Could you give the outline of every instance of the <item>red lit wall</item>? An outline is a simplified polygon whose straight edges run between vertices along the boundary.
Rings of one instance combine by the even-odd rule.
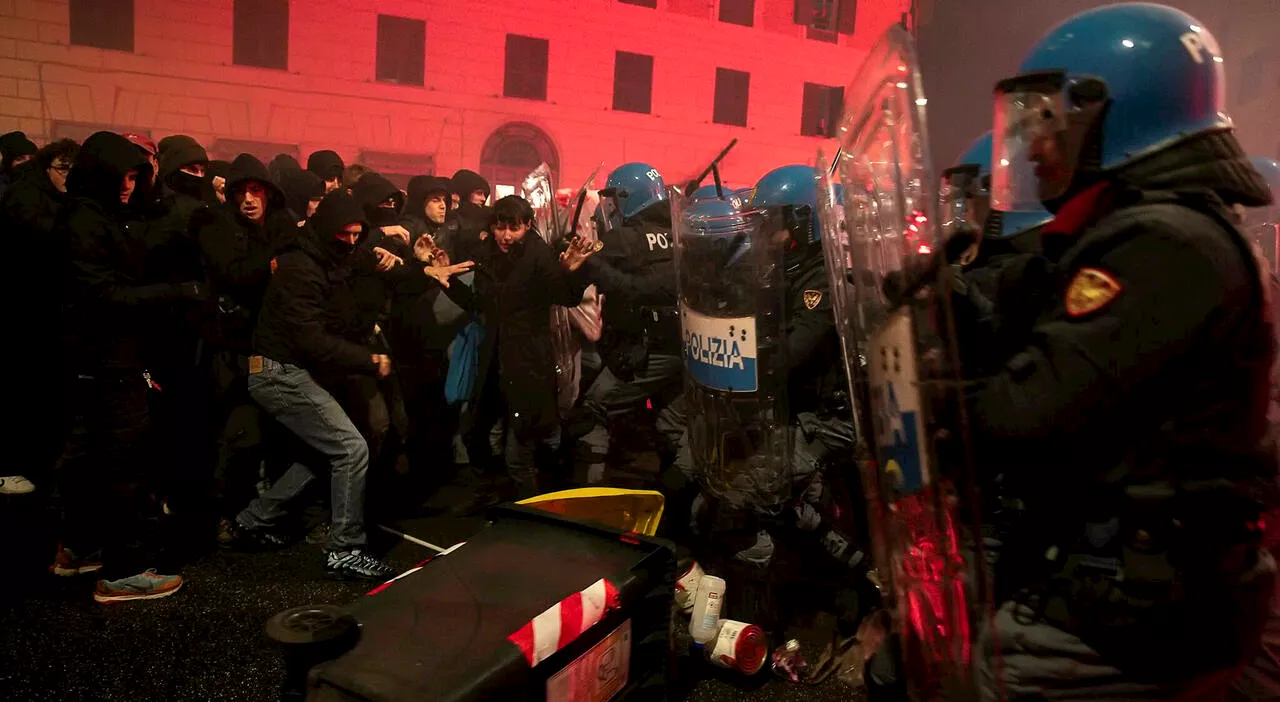
[[[485,140],[505,122],[531,122],[546,132],[558,153],[562,183],[574,186],[602,160],[606,170],[627,160],[647,160],[674,179],[700,167],[733,136],[741,141],[723,167],[727,181],[745,185],[776,164],[812,161],[818,149],[835,150],[829,140],[799,136],[803,82],[845,86],[868,49],[886,27],[900,19],[906,0],[862,0],[857,3],[857,33],[832,44],[805,38],[805,28],[792,23],[792,0],[756,0],[754,28],[717,22],[716,0],[659,0],[657,10],[605,0],[514,0],[502,3],[470,0],[298,0],[291,3],[288,71],[232,66],[232,0],[136,0],[133,53],[69,45],[69,9],[66,0],[0,0],[0,132],[21,128],[39,143],[69,129],[67,123],[150,130],[154,139],[185,132],[213,148],[218,138],[296,144],[303,158],[313,150],[332,147],[351,163],[363,149],[432,156],[437,174],[478,167]],[[425,88],[375,82],[377,13],[426,19]],[[547,102],[503,98],[504,40],[508,32],[550,39]],[[615,50],[654,55],[652,115],[611,110]],[[716,66],[751,72],[748,127],[730,127],[711,123]]]

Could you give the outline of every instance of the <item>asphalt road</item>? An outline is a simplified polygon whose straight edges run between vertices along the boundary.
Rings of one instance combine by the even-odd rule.
[[[245,554],[213,549],[189,559],[182,569],[186,584],[175,596],[155,601],[102,605],[92,601],[93,577],[59,578],[42,572],[53,552],[37,520],[17,498],[7,498],[0,506],[0,524],[9,545],[7,564],[0,573],[0,700],[35,702],[43,700],[108,702],[153,699],[253,702],[278,701],[284,668],[279,654],[263,633],[264,622],[278,611],[306,603],[345,604],[363,596],[368,586],[323,580],[320,547],[303,543],[279,553]],[[699,702],[789,700],[860,700],[862,696],[835,679],[821,686],[804,686],[774,678],[767,671],[751,679],[702,666],[692,668],[697,679],[685,698]],[[483,527],[483,520],[457,518],[444,514],[401,521],[403,529],[434,544],[453,545]],[[422,547],[386,536],[378,543],[393,564],[408,569],[429,555]],[[801,635],[810,658],[819,655],[826,627],[819,621]],[[430,504],[441,508],[466,497],[468,487],[457,483],[442,490]]]

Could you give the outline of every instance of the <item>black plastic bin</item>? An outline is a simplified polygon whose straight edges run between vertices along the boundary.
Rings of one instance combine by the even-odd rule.
[[[602,702],[609,699],[642,702],[666,699],[672,654],[670,627],[676,561],[671,545],[659,540],[617,532],[524,507],[510,506],[491,511],[492,523],[457,550],[427,563],[424,567],[348,608],[361,624],[359,643],[343,656],[314,667],[308,679],[308,701],[443,702],[542,700],[572,702]],[[603,578],[617,590],[617,607],[567,645],[532,667],[522,651],[507,638],[552,606]]]

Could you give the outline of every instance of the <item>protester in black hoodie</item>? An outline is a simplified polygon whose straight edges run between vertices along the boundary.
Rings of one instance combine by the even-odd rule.
[[[15,179],[14,168],[34,158],[38,151],[36,145],[22,132],[14,131],[0,136],[0,196],[2,196]]]
[[[10,246],[14,261],[35,261],[46,255],[55,244],[54,229],[59,211],[65,201],[66,179],[79,147],[73,140],[64,139],[45,146],[33,160],[17,168],[18,178],[0,200],[0,229]],[[23,476],[5,475],[0,489],[4,493],[25,492],[24,478],[33,478],[36,485],[50,486],[45,480],[60,450],[61,424],[60,394],[26,374],[16,374],[12,377],[17,384],[15,396],[24,398],[28,411],[18,415],[14,433],[36,449],[34,460],[21,462]],[[12,327],[35,339],[56,339],[59,327],[61,285],[59,279],[36,267],[15,269],[16,275],[6,276],[7,299],[24,301],[11,307]],[[52,367],[60,367],[56,347],[49,358]],[[25,486],[34,488],[29,481]]]
[[[282,185],[282,176],[287,172],[303,170],[301,164],[292,156],[288,154],[282,153],[276,155],[267,165],[267,171],[272,180],[279,185]]]
[[[322,150],[313,153],[308,157],[307,170],[318,176],[325,182],[326,192],[330,192],[342,186],[342,178],[345,165],[342,159],[336,152],[329,150]]]
[[[349,281],[349,262],[360,241],[369,234],[363,212],[352,196],[339,190],[326,196],[298,241],[298,247],[280,255],[265,298],[254,337],[254,347],[260,355],[252,357],[248,385],[250,395],[270,414],[327,462],[331,479],[332,522],[326,546],[326,575],[380,580],[393,573],[392,569],[364,551],[366,536],[363,514],[369,451],[365,440],[331,394],[316,383],[315,375],[360,373],[386,378],[390,371],[390,358],[359,342],[364,327]],[[322,467],[298,463],[235,518],[238,531],[261,535],[278,528],[286,503],[299,496],[316,477],[325,473]]]
[[[72,426],[59,466],[62,495],[66,504],[65,538],[54,567],[55,572],[74,573],[103,569],[94,597],[99,602],[157,598],[171,594],[183,584],[180,576],[159,575],[147,570],[149,557],[134,545],[140,540],[139,487],[147,478],[148,382],[144,377],[137,340],[156,307],[178,299],[203,297],[202,286],[195,282],[141,285],[145,243],[128,228],[130,202],[144,199],[137,187],[151,180],[147,161],[139,149],[121,136],[100,131],[86,140],[68,177],[69,202],[57,224],[66,245],[66,283],[63,337],[66,349],[68,398]],[[101,545],[102,565],[85,558]]]
[[[198,228],[197,236],[204,254],[216,304],[206,336],[212,347],[212,361],[219,412],[225,415],[217,473],[222,479],[223,516],[229,517],[255,496],[263,424],[257,406],[247,398],[246,382],[252,350],[252,335],[271,275],[272,259],[296,243],[298,232],[296,222],[285,206],[284,194],[272,183],[263,164],[250,154],[240,154],[230,168],[226,188],[229,199],[224,206],[211,209]]]
[[[476,205],[483,206],[488,202],[491,191],[490,185],[484,177],[473,171],[466,169],[459,169],[452,177],[451,181],[453,185],[454,205],[456,208],[466,201]]]
[[[156,420],[155,443],[167,469],[166,508],[193,517],[207,495],[214,462],[213,444],[208,430],[212,423],[207,365],[202,339],[205,329],[206,304],[200,302],[174,302],[160,310],[146,329],[144,358],[156,384],[163,390],[150,396]],[[160,141],[157,157],[162,195],[150,210],[147,226],[146,282],[158,283],[208,279],[197,234],[200,223],[210,218],[212,209],[219,207],[212,185],[204,176],[209,157],[202,146],[188,135],[173,135]]]
[[[416,176],[409,181],[406,202],[400,216],[400,223],[409,233],[411,246],[416,244],[418,238],[424,234],[431,236],[436,245],[448,251],[452,247],[454,236],[450,236],[457,230],[457,220],[448,218],[452,208],[451,194],[453,186],[449,179],[433,176]]]
[[[455,173],[452,179],[454,210],[450,220],[457,225],[450,228],[456,229],[452,246],[445,249],[453,260],[475,260],[488,248],[483,242],[491,235],[486,229],[490,221],[492,212],[485,204],[490,192],[489,184],[477,173],[464,169]]]
[[[288,208],[300,225],[312,216],[320,201],[326,193],[326,185],[319,177],[310,171],[299,169],[283,170],[278,176],[276,181],[284,193]]]

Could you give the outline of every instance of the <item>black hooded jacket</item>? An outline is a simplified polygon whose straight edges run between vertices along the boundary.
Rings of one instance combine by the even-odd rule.
[[[10,187],[0,199],[0,230],[9,242],[25,241],[33,244],[48,245],[59,211],[67,197],[55,187],[45,168],[40,168],[36,158],[13,169],[15,178]]]
[[[331,150],[323,150],[312,153],[308,158],[307,169],[324,180],[328,180],[336,178],[341,178],[345,165],[341,157],[335,152]]]
[[[451,181],[453,185],[453,193],[459,195],[461,202],[468,202],[471,193],[482,190],[487,201],[491,192],[490,184],[482,176],[475,172],[467,169],[460,169],[452,176]]]
[[[253,339],[255,351],[278,362],[298,365],[315,374],[326,376],[354,373],[376,373],[377,365],[372,361],[375,350],[366,345],[372,330],[364,321],[351,286],[350,253],[342,250],[334,235],[347,224],[356,223],[364,224],[364,238],[369,234],[362,210],[353,197],[340,190],[327,195],[297,241],[297,246],[279,256],[277,269],[271,278]]]
[[[209,278],[217,304],[216,325],[211,331],[215,342],[241,354],[251,352],[251,339],[257,315],[271,276],[271,260],[295,243],[298,235],[297,223],[285,204],[284,195],[268,178],[266,169],[259,160],[249,154],[241,154],[231,166],[226,189],[229,198],[223,206],[209,209],[195,224],[197,237],[207,265]],[[242,215],[234,198],[235,187],[251,180],[262,184],[267,194],[266,214],[262,223],[255,222]]]
[[[325,183],[316,175],[310,171],[299,169],[283,170],[277,177],[277,182],[284,195],[287,206],[296,221],[306,220],[310,201],[314,198],[321,198],[325,193]]]
[[[55,229],[60,211],[68,198],[53,185],[46,171],[34,159],[14,169],[17,178],[0,199],[0,232],[11,247],[10,254],[14,261],[37,261],[60,247]],[[5,280],[5,287],[9,292],[8,299],[24,301],[12,307],[13,329],[21,329],[31,338],[52,340],[58,337],[61,292],[59,275],[52,276],[36,267],[16,267]]]
[[[267,171],[272,180],[278,184],[282,184],[282,177],[286,172],[303,170],[301,164],[292,155],[282,153],[276,155],[267,165]]]
[[[142,366],[137,342],[159,305],[186,297],[199,298],[201,288],[192,282],[144,284],[145,239],[130,223],[134,213],[118,199],[122,181],[128,171],[137,169],[139,185],[150,180],[150,167],[139,149],[120,135],[100,131],[89,137],[81,147],[68,179],[68,203],[56,227],[65,246],[65,271],[63,333],[66,357],[72,371],[86,373],[139,370]],[[133,202],[146,200],[136,192]]]
[[[406,201],[400,217],[400,225],[410,232],[410,246],[424,234],[431,235],[438,246],[449,252],[454,243],[452,240],[457,229],[457,219],[448,217],[448,213],[452,210],[450,196],[452,185],[449,179],[433,176],[416,176],[409,181]],[[425,214],[425,203],[432,194],[443,194],[446,202],[446,221],[441,224],[436,224],[428,220]]]

